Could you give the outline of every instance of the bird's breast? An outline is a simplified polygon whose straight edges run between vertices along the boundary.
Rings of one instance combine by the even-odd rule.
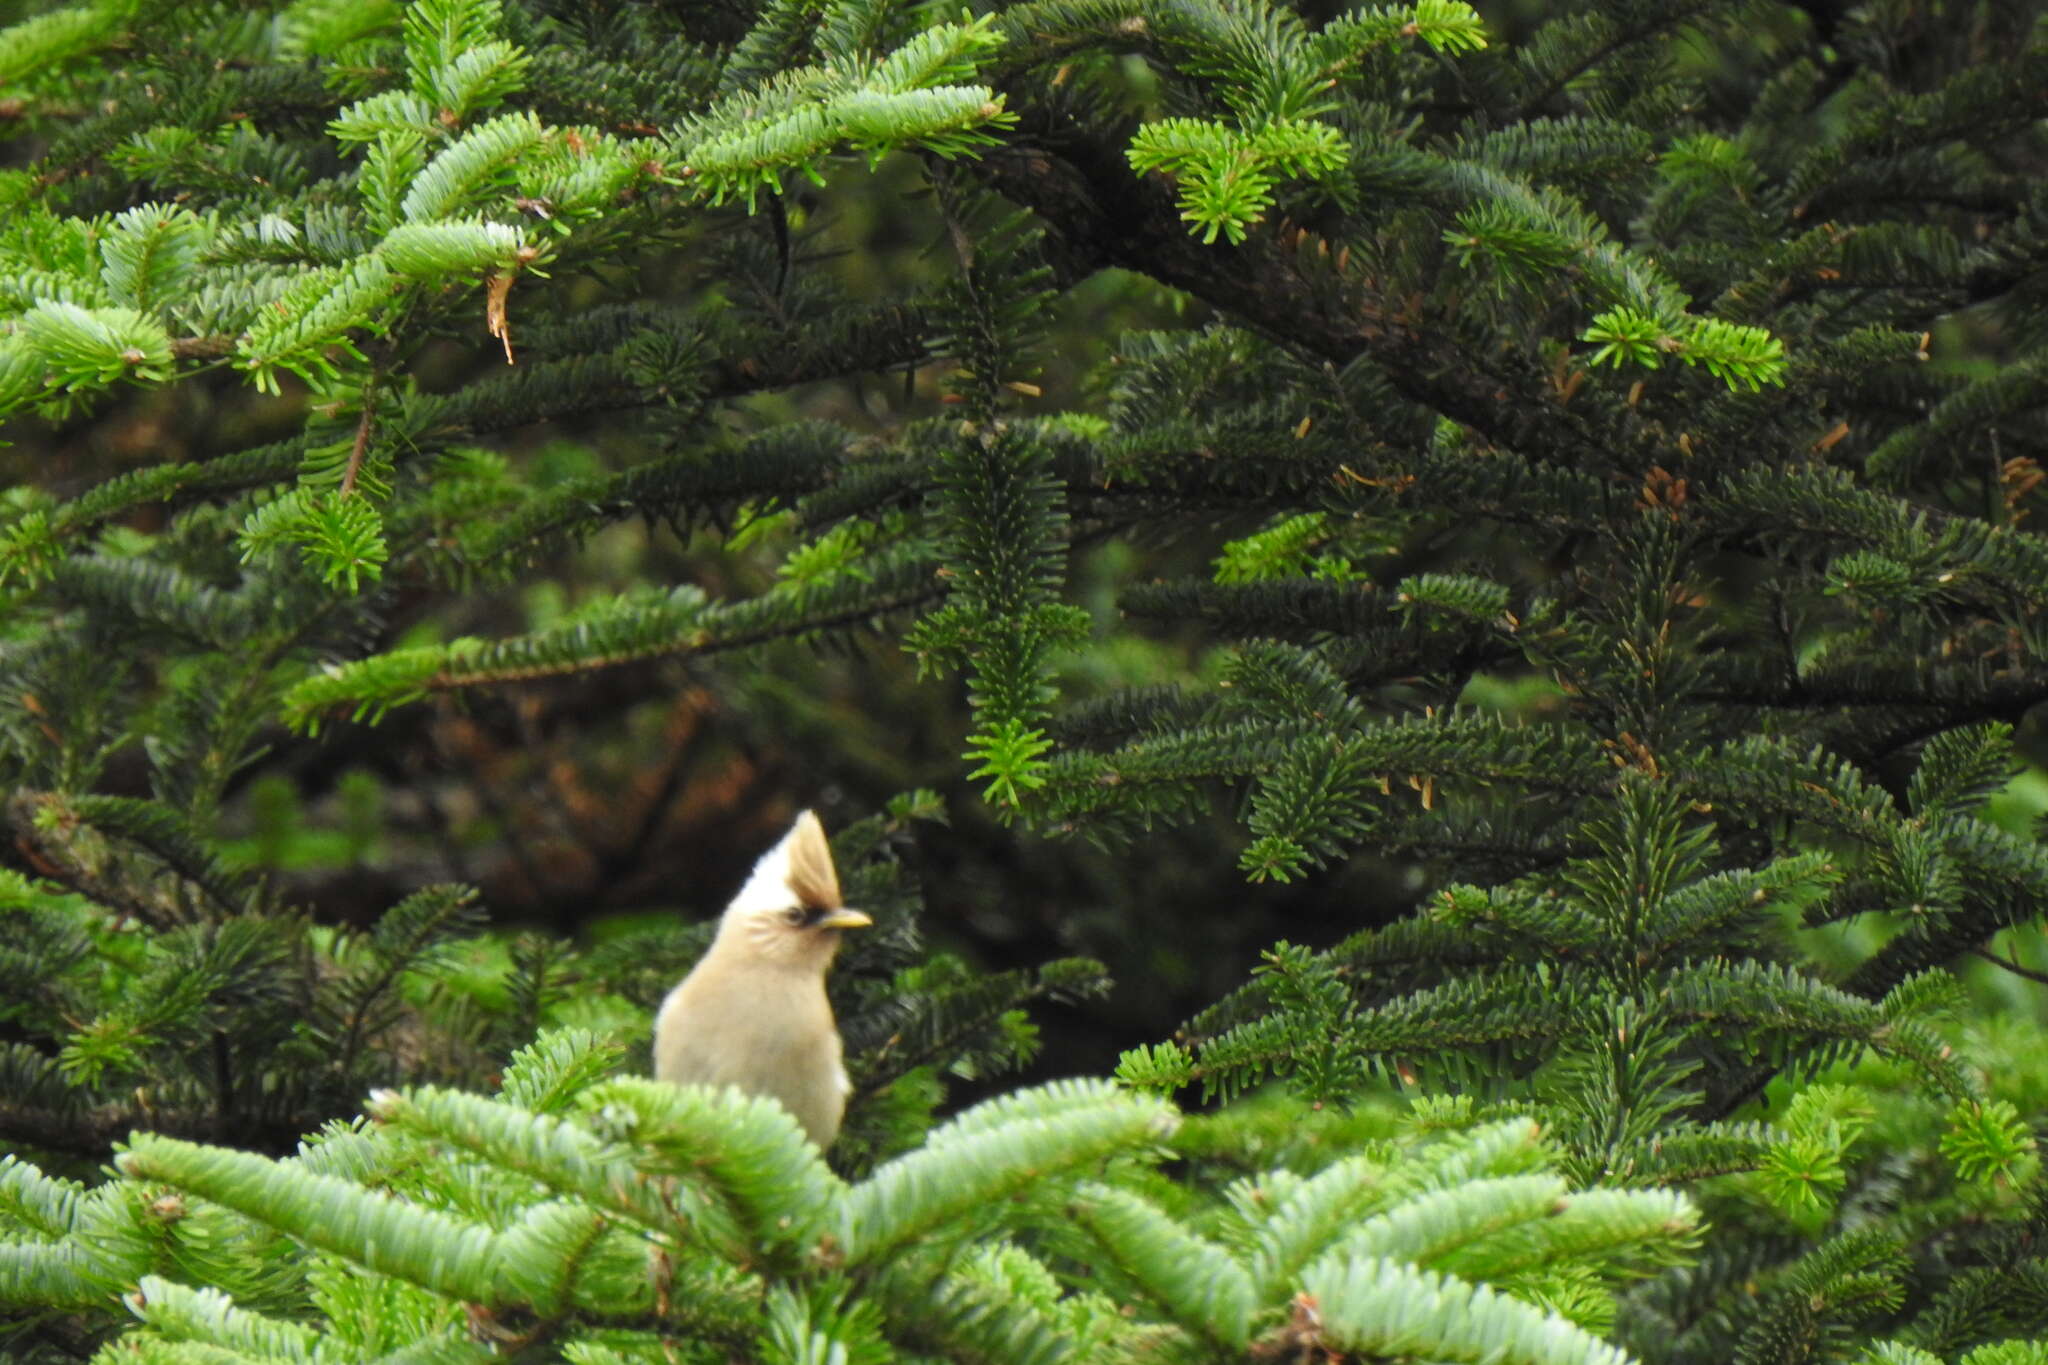
[[[655,1029],[655,1072],[658,1079],[679,1084],[731,1085],[749,1093],[770,1096],[783,1104],[821,1148],[835,1136],[849,1087],[843,1066],[841,1043],[821,981],[796,979],[776,971],[732,971],[705,973],[701,967],[668,995],[657,1017]]]

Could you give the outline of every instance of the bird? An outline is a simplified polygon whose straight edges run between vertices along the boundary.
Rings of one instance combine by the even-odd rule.
[[[727,1086],[780,1101],[821,1152],[836,1138],[851,1087],[843,1065],[843,1046],[823,983],[845,931],[872,926],[871,916],[842,904],[837,876],[823,828],[814,812],[803,811],[786,836],[760,859],[746,883],[723,911],[710,949],[664,1000],[654,1024],[654,1067],[657,1080],[684,1085]]]

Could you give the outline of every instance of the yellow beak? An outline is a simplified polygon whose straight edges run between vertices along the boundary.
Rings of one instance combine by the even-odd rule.
[[[872,918],[864,912],[851,908],[839,907],[829,911],[816,922],[816,927],[842,930],[869,927],[873,924]]]

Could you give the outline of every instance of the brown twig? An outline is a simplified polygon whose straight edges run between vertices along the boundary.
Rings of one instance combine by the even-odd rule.
[[[345,499],[352,494],[368,448],[373,422],[378,373],[372,370],[363,387],[360,398],[362,412],[347,465],[339,487],[338,498]]]
[[[2043,984],[2048,984],[2048,973],[2043,973],[1997,955],[1984,948],[1973,948],[1968,951],[1973,955],[2024,978]]]
[[[235,348],[236,337],[230,335],[207,335],[172,339],[171,352],[176,359],[210,359],[223,357],[232,354]]]

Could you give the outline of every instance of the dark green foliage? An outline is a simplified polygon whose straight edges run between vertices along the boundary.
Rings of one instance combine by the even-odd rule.
[[[946,11],[874,0],[615,7],[509,0],[29,3],[0,23],[0,395],[14,485],[0,502],[0,1141],[42,1162],[0,1165],[0,1312],[32,1359],[85,1358],[116,1331],[140,1359],[998,1360],[1614,1359],[1603,1334],[1648,1360],[2002,1364],[2039,1358],[2048,1318],[2037,1132],[2048,1112],[2033,938],[2048,887],[2037,823],[2048,539],[2042,538],[2048,15],[2039,4],[1603,0],[1343,7],[1300,0],[1040,0]],[[854,1096],[829,1170],[771,1105],[638,1083],[647,1013],[700,949],[720,888],[800,791],[828,809],[849,901],[875,916],[832,978]],[[1107,975],[1075,951],[1108,924],[1156,1000],[1199,996],[1103,1081],[1027,1089],[940,1119],[952,1087],[1042,1063],[1036,1001],[1101,1003]],[[970,785],[1006,836],[1078,835],[1103,851],[976,869]],[[951,917],[1015,951],[991,970],[924,942],[926,894]],[[1219,967],[1276,905],[1310,912],[1219,1000]],[[1175,1094],[1222,1107],[1168,1138]],[[131,1132],[119,1179],[74,1186]]]

